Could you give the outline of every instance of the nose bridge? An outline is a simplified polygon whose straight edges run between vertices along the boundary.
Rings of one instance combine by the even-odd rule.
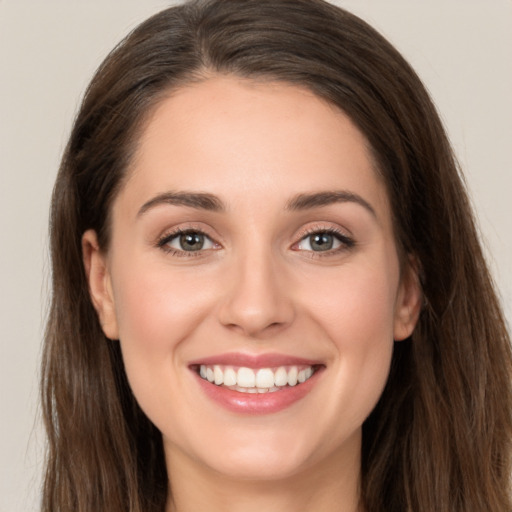
[[[281,262],[279,256],[273,252],[269,245],[256,244],[250,244],[244,249],[239,250],[237,255],[232,262],[230,273],[229,283],[221,309],[221,321],[224,325],[240,330],[247,335],[257,336],[270,330],[274,330],[287,325],[292,321],[294,313],[291,298],[286,287],[285,273],[281,270]]]

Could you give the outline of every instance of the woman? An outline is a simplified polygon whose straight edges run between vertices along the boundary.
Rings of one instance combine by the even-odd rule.
[[[433,105],[415,73],[391,45],[361,20],[322,1],[197,1],[164,11],[141,25],[104,61],[88,89],[66,150],[54,192],[51,226],[54,293],[43,362],[43,404],[50,443],[42,510],[174,511],[211,510],[433,511],[509,510],[511,365],[510,342],[474,228],[472,215],[451,149]]]

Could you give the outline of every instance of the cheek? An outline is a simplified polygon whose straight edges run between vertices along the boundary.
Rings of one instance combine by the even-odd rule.
[[[129,265],[118,265],[114,289],[115,306],[118,322],[120,343],[126,375],[132,391],[140,407],[156,426],[163,431],[170,431],[184,439],[188,436],[186,424],[176,412],[185,408],[184,398],[187,394],[186,380],[181,378],[185,361],[183,347],[212,306],[212,287],[205,288],[203,279],[191,279],[190,272],[171,271],[163,265],[151,265],[147,260],[134,258]]]
[[[394,270],[393,266],[385,266],[389,270],[385,272],[376,265],[347,265],[340,269],[338,273],[326,275],[323,279],[318,276],[303,288],[303,296],[308,298],[308,308],[318,321],[330,333],[329,337],[339,345],[340,351],[345,345],[362,347],[378,344],[383,340],[393,340],[394,308],[398,284],[398,270]]]
[[[121,340],[126,340],[139,345],[144,345],[148,348],[168,348],[186,335],[188,330],[193,328],[204,313],[206,304],[212,303],[212,287],[205,287],[205,281],[195,276],[192,280],[189,272],[178,272],[163,268],[152,270],[149,266],[131,266],[128,272],[117,276],[114,293],[116,312]]]
[[[170,383],[179,368],[183,365],[181,345],[201,322],[214,301],[212,297],[212,287],[205,288],[203,279],[190,279],[190,273],[173,271],[159,266],[152,266],[143,260],[138,264],[132,264],[125,269],[121,268],[116,276],[114,290],[115,307],[119,330],[119,336],[126,372],[132,388],[141,403],[147,401],[139,394],[145,390],[154,391],[155,383]]]
[[[341,269],[336,279],[316,281],[316,300],[310,300],[308,308],[316,323],[322,327],[335,352],[333,359],[333,366],[336,375],[333,389],[344,390],[341,395],[332,394],[328,399],[331,410],[338,410],[354,428],[362,424],[376,404],[383,390],[388,377],[393,349],[393,330],[394,306],[399,272],[392,265],[389,272],[382,272],[375,265]]]

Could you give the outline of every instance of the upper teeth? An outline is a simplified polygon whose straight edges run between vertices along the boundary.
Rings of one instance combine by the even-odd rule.
[[[282,366],[277,368],[261,368],[256,370],[246,367],[237,367],[215,365],[211,366],[207,365],[200,365],[199,373],[202,378],[218,385],[222,385],[240,390],[255,388],[254,391],[263,390],[278,390],[272,388],[277,388],[285,386],[294,386],[298,383],[303,383],[313,375],[314,371],[312,366],[303,367],[291,366],[286,367]]]

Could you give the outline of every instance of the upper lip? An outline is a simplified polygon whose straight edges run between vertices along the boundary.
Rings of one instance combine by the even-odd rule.
[[[246,367],[255,369],[262,368],[269,368],[283,366],[309,366],[322,365],[321,361],[302,358],[289,355],[275,353],[257,354],[231,353],[232,352],[205,357],[190,362],[189,366],[208,365],[221,365],[241,367]]]

